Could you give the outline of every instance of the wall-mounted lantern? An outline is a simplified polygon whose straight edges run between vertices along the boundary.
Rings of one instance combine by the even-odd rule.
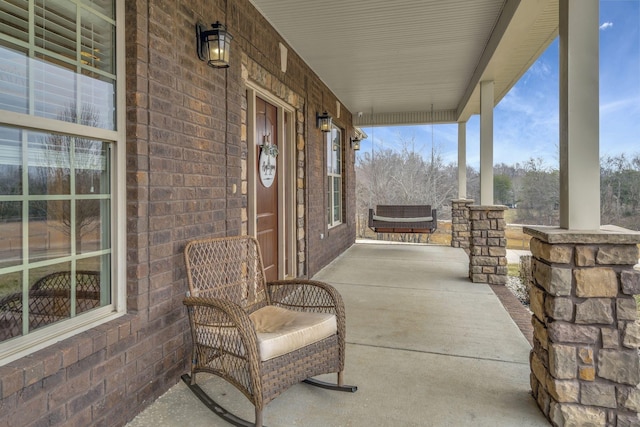
[[[317,128],[318,128],[323,132],[330,132],[332,127],[332,118],[326,111],[322,114],[317,113]]]
[[[231,40],[234,38],[227,32],[226,27],[222,24],[218,22],[212,25],[212,30],[206,31],[206,27],[201,23],[196,24],[197,44],[197,51],[199,59],[203,61],[207,61],[208,65],[215,68],[225,68],[229,67],[230,50]]]

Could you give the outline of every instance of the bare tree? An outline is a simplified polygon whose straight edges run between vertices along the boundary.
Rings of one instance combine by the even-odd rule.
[[[444,163],[436,147],[428,158],[421,155],[422,150],[417,148],[413,138],[403,140],[399,136],[394,149],[386,148],[359,155],[356,166],[357,176],[358,236],[363,237],[367,229],[367,216],[369,208],[379,204],[429,204],[438,209],[438,219],[445,219],[450,212],[448,201],[457,196],[457,165]],[[512,204],[517,207],[516,220],[522,224],[557,225],[559,221],[559,170],[555,167],[550,167],[540,158],[530,158],[527,162],[510,165],[498,163],[495,167],[496,202]],[[613,224],[640,231],[640,155],[621,154],[601,158],[601,224]],[[467,165],[467,197],[479,200],[479,172]],[[402,240],[412,240],[417,236],[401,236]]]
[[[406,139],[399,138],[396,149],[385,148],[359,155],[356,167],[357,208],[359,225],[358,235],[363,236],[366,231],[366,224],[368,213],[368,209],[380,204],[428,204],[439,211],[439,218],[446,218],[450,213],[449,200],[455,196],[457,189],[457,169],[455,165],[445,165],[437,147],[433,148],[430,158],[425,160],[416,147],[414,138]],[[421,236],[400,234],[399,238],[404,241],[416,241]]]
[[[479,171],[470,166],[467,166],[467,170],[466,174],[467,178],[467,197],[476,201],[479,202],[480,196],[480,178]]]
[[[546,167],[542,158],[532,158],[524,164],[525,173],[522,179],[522,188],[519,197],[520,201],[518,207],[518,221],[524,224],[551,225],[557,225],[559,221],[559,170]]]
[[[636,154],[631,160],[624,153],[614,157],[607,156],[601,160],[601,224],[613,224],[633,229],[640,230],[640,155]]]
[[[52,194],[56,195],[87,194],[100,192],[100,183],[104,181],[105,155],[102,142],[61,134],[50,134],[39,139],[36,160],[37,166],[30,167],[29,178],[29,194]],[[80,248],[82,237],[97,230],[100,225],[101,206],[99,199],[74,200],[70,198],[58,200],[36,200],[30,204],[30,217],[50,220],[53,227],[69,236],[75,231],[76,247]],[[97,126],[97,116],[90,106],[84,106],[79,113],[74,106],[70,106],[60,115],[59,120]],[[70,188],[73,182],[74,188]]]

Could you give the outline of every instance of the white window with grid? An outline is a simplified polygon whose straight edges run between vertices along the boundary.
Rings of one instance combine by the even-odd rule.
[[[123,41],[122,26],[117,29],[116,21],[123,22],[123,1],[101,0],[3,0],[0,4],[0,365],[121,314],[125,308],[121,282],[123,234],[124,187],[124,150],[119,148],[124,140],[124,108],[115,108],[124,102],[124,66],[115,46]]]
[[[334,227],[342,223],[342,197],[343,193],[342,186],[342,154],[343,146],[341,129],[333,125],[331,131],[325,133],[326,137],[327,175],[327,223],[329,228]]]

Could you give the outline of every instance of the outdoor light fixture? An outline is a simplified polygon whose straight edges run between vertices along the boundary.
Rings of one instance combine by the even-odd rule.
[[[360,145],[361,139],[360,139],[357,137],[352,137],[351,140],[351,148],[355,151],[361,150],[360,149]]]
[[[225,68],[229,67],[230,45],[233,38],[227,31],[225,26],[217,21],[215,24],[212,24],[212,30],[206,31],[206,27],[202,24],[196,23],[197,47],[198,58],[203,61],[207,61],[208,65],[215,68]]]
[[[317,113],[317,127],[323,132],[329,132],[331,131],[332,123],[332,118],[326,111],[322,114]]]

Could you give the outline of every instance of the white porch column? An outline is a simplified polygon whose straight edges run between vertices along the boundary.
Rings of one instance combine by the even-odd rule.
[[[466,159],[466,122],[458,122],[458,197],[465,200],[467,191]]]
[[[560,185],[560,227],[564,229],[579,230],[596,230],[600,228],[600,180],[599,145],[599,0],[561,0],[559,7],[559,19],[560,57],[559,61],[560,83],[559,103]]]
[[[493,188],[493,117],[494,95],[494,81],[482,81],[480,84],[480,205],[494,205]]]

